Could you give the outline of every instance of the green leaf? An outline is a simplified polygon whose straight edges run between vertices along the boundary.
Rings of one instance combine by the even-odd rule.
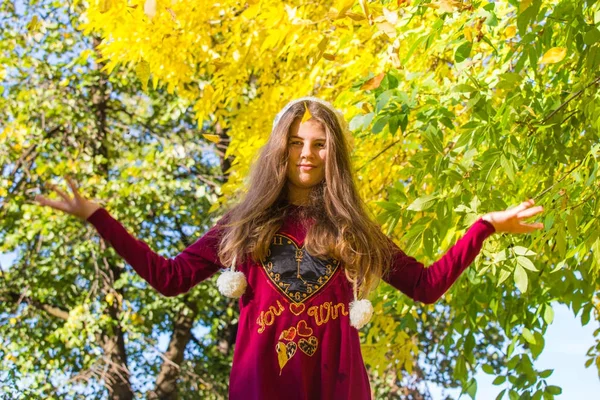
[[[506,376],[504,375],[499,375],[493,380],[492,384],[495,385],[499,385],[503,384],[506,380]]]
[[[514,253],[521,256],[530,256],[538,254],[525,247],[521,246],[514,246],[511,248]]]
[[[531,331],[527,328],[523,328],[522,335],[524,339],[528,342],[532,344],[535,344],[536,342],[535,338]]]
[[[423,241],[423,247],[426,255],[430,256],[428,257],[433,257],[433,235],[432,231],[429,227],[424,230],[422,239]]]
[[[514,273],[514,280],[516,285],[521,292],[521,293],[525,293],[527,291],[528,279],[527,275],[524,269],[519,265],[518,264],[515,268]]]
[[[391,117],[389,121],[389,131],[391,134],[395,134],[397,132],[399,125],[400,120],[399,122],[400,117],[395,115]]]
[[[558,253],[560,257],[564,258],[566,254],[566,244],[565,231],[563,227],[563,226],[562,222],[557,230],[556,239],[556,241]]]
[[[467,373],[465,361],[464,355],[463,357],[462,355],[457,358],[455,367],[453,371],[453,377],[458,380],[461,380],[465,378]]]
[[[563,260],[556,264],[556,265],[551,272],[552,273],[556,272],[560,270],[564,267],[566,266],[566,262],[567,261]]]
[[[473,378],[472,378],[467,387],[466,392],[472,399],[475,399],[475,397],[477,390],[477,381]]]
[[[545,379],[551,376],[554,370],[555,369],[546,369],[548,370],[541,371],[539,374],[540,377]]]
[[[543,350],[545,346],[545,342],[544,338],[541,333],[537,332],[532,333],[534,334],[535,343],[531,344],[530,347],[532,355],[534,359],[537,359]]]
[[[554,223],[555,217],[556,216],[552,213],[548,213],[544,221],[544,228],[546,231],[550,231]]]
[[[511,274],[511,271],[507,269],[501,269],[500,271],[499,278],[497,286],[498,286],[504,282]]]
[[[581,317],[582,326],[585,326],[589,323],[591,315],[592,303],[588,303],[583,307]]]
[[[584,36],[583,40],[586,45],[590,46],[594,44],[599,41],[600,41],[600,31],[596,28],[595,27],[589,30],[588,31]]]
[[[517,20],[517,24],[519,35],[523,37],[526,33],[527,28],[530,22],[536,17],[539,7],[531,6],[518,15]]]
[[[562,389],[560,387],[552,385],[548,385],[545,390],[549,393],[554,395],[558,395],[562,393]]]
[[[568,231],[571,237],[574,238],[578,237],[578,232],[576,223],[576,219],[573,213],[571,213],[566,215],[566,219]]]
[[[522,256],[517,256],[516,259],[517,263],[524,268],[532,271],[536,272],[538,271],[532,261],[527,258]]]
[[[467,84],[460,84],[458,85],[453,87],[452,92],[462,93],[465,92],[473,92],[477,91],[477,89]]]
[[[457,48],[455,53],[454,58],[457,63],[460,63],[467,59],[470,55],[471,50],[472,48],[472,44],[470,41],[466,41]]]
[[[394,91],[392,90],[388,90],[383,92],[377,97],[376,106],[376,110],[374,111],[378,114],[380,113],[382,109],[386,106],[392,96]]]
[[[543,316],[544,320],[547,324],[551,324],[553,322],[554,316],[554,312],[552,307],[549,303],[544,305],[544,314]]]
[[[372,128],[372,132],[376,134],[381,132],[383,129],[387,124],[390,117],[389,115],[382,115],[375,121]]]
[[[407,208],[407,210],[416,211],[423,211],[428,209],[434,206],[438,197],[437,195],[425,195],[413,201]]]
[[[504,155],[501,155],[501,157],[500,162],[502,167],[509,179],[513,182],[515,181],[515,171],[513,166],[512,159],[511,160],[507,159]]]
[[[363,124],[364,119],[364,115],[361,114],[355,115],[349,123],[349,128],[351,131],[355,131],[361,129]]]
[[[491,374],[490,375],[495,373],[494,368],[489,364],[485,364],[482,366],[482,370],[487,374]]]

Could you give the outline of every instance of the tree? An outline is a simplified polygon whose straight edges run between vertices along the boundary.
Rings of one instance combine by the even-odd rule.
[[[2,177],[0,187],[0,252],[17,251],[15,263],[0,271],[0,345],[2,393],[15,398],[63,398],[83,395],[87,398],[133,399],[135,393],[147,393],[148,397],[176,398],[179,389],[182,398],[194,398],[199,393],[206,398],[224,398],[238,310],[219,296],[211,281],[178,298],[161,298],[99,238],[94,228],[36,205],[32,200],[44,183],[72,172],[86,195],[96,198],[132,232],[162,254],[173,255],[191,243],[216,221],[207,211],[219,195],[230,161],[225,141],[216,146],[201,135],[222,133],[218,125],[197,126],[191,115],[190,102],[161,90],[144,93],[132,67],[123,65],[107,74],[97,50],[103,39],[76,30],[83,4],[46,1],[16,4],[7,0],[0,5],[0,55],[1,65],[0,108],[3,118],[0,127]],[[199,339],[193,332],[199,325],[211,328],[210,333]],[[170,338],[165,353],[156,348],[159,336]]]
[[[395,375],[397,383],[417,369],[424,379],[460,387],[472,397],[476,395],[475,369],[482,365],[509,398],[551,398],[561,391],[547,380],[553,371],[535,371],[531,363],[543,350],[545,329],[553,321],[552,303],[566,303],[576,315],[581,311],[582,324],[599,317],[597,306],[600,241],[598,228],[598,169],[600,114],[598,95],[600,52],[600,13],[597,2],[532,0],[464,3],[451,0],[379,2],[344,0],[330,2],[222,1],[217,5],[150,1],[127,3],[106,2],[92,3],[85,13],[85,29],[109,39],[100,47],[109,69],[121,63],[137,63],[140,78],[192,102],[198,123],[220,123],[230,139],[227,154],[234,156],[230,176],[222,190],[224,203],[243,187],[243,178],[255,152],[269,134],[273,115],[293,96],[310,93],[332,100],[346,114],[355,138],[353,156],[362,192],[389,235],[401,240],[404,250],[425,262],[433,262],[483,211],[502,209],[532,196],[546,211],[544,232],[520,238],[498,236],[488,240],[479,258],[438,306],[415,305],[383,284],[374,297],[381,310],[363,339],[372,371],[400,362]],[[431,372],[424,368],[417,360],[418,351],[436,366]],[[589,350],[590,364],[600,365],[597,348]],[[384,385],[375,387],[376,393],[385,394]],[[396,314],[383,313],[384,308],[397,310]],[[433,330],[426,321],[437,321]]]

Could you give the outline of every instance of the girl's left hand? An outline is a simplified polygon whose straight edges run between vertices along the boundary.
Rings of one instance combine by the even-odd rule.
[[[532,198],[514,208],[503,211],[491,212],[481,217],[483,219],[491,223],[494,227],[497,233],[503,232],[510,233],[528,233],[538,229],[543,229],[543,223],[522,223],[521,220],[531,217],[542,212],[544,207],[540,206],[532,208],[534,201]]]

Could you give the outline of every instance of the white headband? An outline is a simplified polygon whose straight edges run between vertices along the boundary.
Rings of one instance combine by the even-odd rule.
[[[291,101],[277,114],[274,120],[273,125],[274,130],[280,119],[290,107],[299,102],[308,100],[312,101],[317,102],[325,106],[333,112],[336,116],[342,130],[342,131],[346,137],[349,146],[352,147],[353,141],[351,132],[349,131],[349,127],[342,113],[338,109],[334,108],[332,104],[322,99],[316,97],[310,96],[306,96]]]

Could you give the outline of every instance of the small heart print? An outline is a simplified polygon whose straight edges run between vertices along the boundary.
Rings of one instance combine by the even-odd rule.
[[[297,350],[297,346],[295,342],[291,342],[287,343],[287,345],[282,342],[278,342],[276,346],[276,351],[278,356],[278,360],[280,368],[280,376],[283,368],[289,360],[293,357]]]
[[[295,327],[290,327],[290,328],[281,332],[279,339],[284,339],[288,341],[292,341],[295,337],[297,332]]]
[[[305,304],[303,303],[295,304],[297,303],[290,303],[290,310],[293,314],[297,316],[303,313],[305,309]]]
[[[305,337],[310,337],[313,333],[313,329],[307,326],[307,322],[304,320],[302,320],[298,322],[297,327],[297,331],[298,335]]]
[[[309,356],[311,356],[315,353],[318,346],[318,339],[314,336],[312,336],[307,339],[301,338],[298,342],[298,346],[303,352]]]

